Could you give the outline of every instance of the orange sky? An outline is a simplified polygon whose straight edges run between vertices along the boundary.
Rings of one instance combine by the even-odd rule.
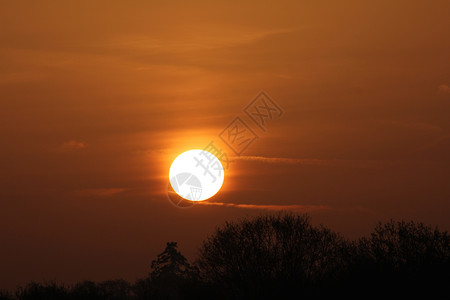
[[[168,241],[178,241],[182,252],[192,259],[199,243],[219,224],[242,216],[283,209],[311,213],[314,223],[322,223],[353,238],[371,231],[376,221],[390,219],[415,219],[450,230],[450,76],[449,1],[437,1],[426,1],[258,1],[132,1],[108,1],[92,3],[87,1],[0,1],[0,8],[0,267],[0,288],[10,288],[31,280],[54,279],[70,282],[80,279],[99,280],[122,277],[131,280],[148,273],[150,262]],[[168,169],[172,160],[183,151],[204,146],[218,135],[235,116],[243,117],[260,137],[229,167],[222,192],[204,204],[183,210],[172,206],[166,196]],[[242,110],[261,90],[265,90],[286,112],[282,117],[270,123],[265,133],[251,123]]]

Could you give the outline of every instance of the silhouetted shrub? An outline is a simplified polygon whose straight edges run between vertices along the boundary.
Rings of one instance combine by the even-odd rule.
[[[85,281],[79,282],[73,286],[70,293],[71,295],[71,299],[75,300],[76,299],[84,299],[88,300],[101,299],[101,294],[97,285],[94,281]]]
[[[137,299],[142,300],[146,300],[155,299],[154,293],[152,285],[150,278],[146,278],[142,279],[138,279],[132,287],[133,292],[136,298]]]
[[[8,291],[4,290],[0,290],[0,300],[12,300],[13,298],[12,296]]]
[[[103,299],[118,300],[123,299],[127,299],[131,297],[131,287],[130,283],[122,279],[118,279],[116,280],[110,280],[104,281],[98,284],[98,289],[100,294],[100,298]]]
[[[60,285],[53,281],[49,282],[41,283],[32,282],[28,284],[24,287],[19,287],[16,292],[17,299],[22,300],[51,300],[68,299],[68,292],[64,285]]]

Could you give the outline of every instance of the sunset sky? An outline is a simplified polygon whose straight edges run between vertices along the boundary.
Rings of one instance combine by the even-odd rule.
[[[199,243],[224,221],[271,211],[288,210],[311,214],[313,224],[324,224],[352,239],[367,234],[378,221],[393,219],[418,220],[450,230],[450,1],[127,1],[0,1],[0,288],[12,288],[32,280],[56,280],[70,283],[81,279],[100,280],[119,278],[133,280],[147,275],[151,262],[164,248],[166,241],[178,241],[181,252],[193,260]],[[213,140],[234,159],[226,171],[224,185],[215,197],[189,208],[176,208],[167,198],[168,172],[172,161],[183,151],[203,148]],[[218,136],[235,117],[241,118],[259,136],[240,156],[236,156]],[[243,110],[263,89],[284,111],[282,116],[268,122],[266,132],[257,127]]]

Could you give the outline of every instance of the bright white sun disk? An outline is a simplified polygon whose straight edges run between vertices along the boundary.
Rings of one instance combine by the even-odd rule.
[[[215,195],[220,189],[224,180],[224,172],[223,167],[219,159],[211,153],[204,150],[195,149],[187,151],[179,155],[173,162],[169,171],[169,177],[171,186],[178,195],[185,199],[193,201],[203,201]]]

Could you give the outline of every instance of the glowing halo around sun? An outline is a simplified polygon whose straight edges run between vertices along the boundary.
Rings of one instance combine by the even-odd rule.
[[[179,155],[173,162],[169,171],[169,177],[170,183],[174,191],[181,197],[187,200],[194,201],[202,201],[210,198],[218,192],[222,186],[224,179],[224,174],[223,167],[219,159],[211,153],[203,150],[196,149],[187,151]]]

